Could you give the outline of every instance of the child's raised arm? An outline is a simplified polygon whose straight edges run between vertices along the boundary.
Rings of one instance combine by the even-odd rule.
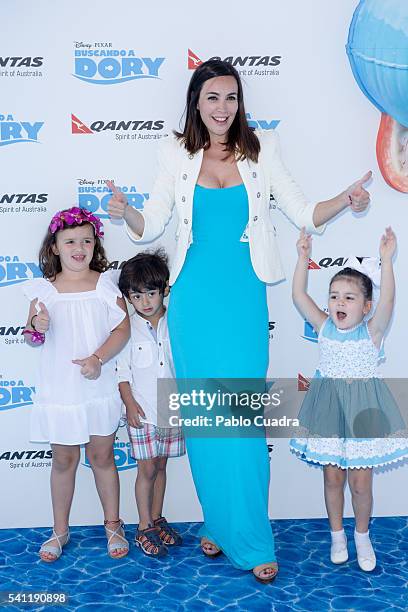
[[[43,334],[48,331],[50,320],[48,311],[44,304],[36,299],[33,299],[30,304],[29,312],[24,335],[26,343],[31,346],[37,346],[44,342],[44,337],[40,341],[35,339],[35,335],[29,332],[36,332]],[[40,309],[37,313],[37,302]]]
[[[390,227],[386,227],[385,234],[381,237],[380,246],[381,268],[380,297],[373,316],[368,323],[369,330],[374,344],[380,346],[381,342],[391,318],[394,306],[395,288],[395,284],[392,259],[396,250],[396,236]]]
[[[297,242],[298,260],[294,272],[292,288],[292,297],[296,307],[308,322],[312,325],[317,333],[328,316],[320,309],[308,294],[307,289],[308,267],[311,250],[311,236],[306,233],[303,227]]]

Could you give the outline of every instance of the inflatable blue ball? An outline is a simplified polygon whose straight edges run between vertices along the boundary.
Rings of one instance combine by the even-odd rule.
[[[358,84],[365,95],[381,112],[385,112],[405,127],[408,127],[408,0],[361,0],[354,13],[350,27],[347,46],[347,52],[353,73]]]

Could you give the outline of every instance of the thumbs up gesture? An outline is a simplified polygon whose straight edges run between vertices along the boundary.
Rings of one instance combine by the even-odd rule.
[[[39,301],[38,306],[40,309],[33,321],[35,328],[35,330],[39,332],[44,333],[49,330],[50,319],[48,311],[45,305]]]
[[[108,187],[111,191],[113,195],[112,196],[108,203],[108,213],[112,219],[120,219],[124,217],[126,208],[128,204],[126,196],[118,189],[112,181],[106,180],[105,182]]]
[[[355,212],[363,212],[367,208],[370,201],[370,195],[368,191],[363,187],[364,183],[365,183],[371,179],[372,173],[370,170],[362,178],[355,182],[346,189],[344,193],[348,198],[351,209]]]

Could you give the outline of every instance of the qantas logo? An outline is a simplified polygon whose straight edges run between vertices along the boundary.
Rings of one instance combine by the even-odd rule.
[[[190,49],[188,49],[188,69],[190,70],[194,70],[200,65],[203,63],[201,59]]]
[[[318,263],[311,259],[309,259],[309,263],[308,268],[310,270],[318,270],[322,268],[337,267],[344,267],[348,261],[348,257],[340,257],[334,258],[328,257],[324,257],[318,261]],[[368,257],[356,257],[360,264]]]
[[[114,132],[112,131],[131,132],[155,132],[163,130],[164,126],[164,120],[112,120],[107,122],[100,120],[93,121],[89,127],[77,117],[71,113],[71,128],[73,134],[91,134],[103,131]],[[116,136],[116,140],[143,138],[158,138],[162,136],[162,134],[158,135],[126,135]]]
[[[91,129],[87,126],[79,119],[75,116],[76,115],[71,114],[71,119],[72,133],[75,134],[91,134],[93,133]]]
[[[310,379],[307,378],[300,373],[298,373],[297,383],[298,391],[302,392],[306,392],[309,388],[310,384]]]
[[[320,266],[315,262],[311,259],[309,257],[309,263],[308,268],[309,270],[313,270],[320,269]]]
[[[264,56],[258,55],[243,56],[227,56],[222,60],[229,63],[238,68],[243,67],[276,67],[281,64],[282,56],[277,54],[273,56],[269,55]],[[190,49],[188,49],[188,60],[187,64],[189,70],[194,70],[203,63],[202,59]],[[221,60],[221,56],[213,56],[207,59],[213,59]],[[256,71],[252,74],[261,74],[261,71]]]

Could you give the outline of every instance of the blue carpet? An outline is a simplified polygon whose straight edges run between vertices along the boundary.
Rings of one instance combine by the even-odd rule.
[[[164,560],[149,559],[132,545],[129,557],[114,562],[106,554],[103,527],[73,527],[70,541],[58,563],[45,565],[36,554],[49,529],[18,529],[0,530],[0,591],[63,591],[69,595],[69,603],[63,607],[51,605],[8,605],[3,608],[5,612],[14,610],[49,611],[73,610],[99,612],[167,610],[176,612],[209,610],[290,612],[351,611],[371,612],[408,609],[408,518],[377,518],[372,520],[371,533],[377,556],[377,568],[370,574],[363,573],[357,566],[353,535],[353,520],[346,520],[350,560],[342,566],[331,565],[329,557],[330,538],[326,519],[273,521],[280,571],[276,581],[270,585],[262,585],[256,582],[250,573],[234,569],[222,555],[212,560],[203,556],[197,545],[198,524],[184,523],[177,525],[184,537],[184,545],[172,550]],[[133,536],[135,526],[127,526],[128,536]]]

